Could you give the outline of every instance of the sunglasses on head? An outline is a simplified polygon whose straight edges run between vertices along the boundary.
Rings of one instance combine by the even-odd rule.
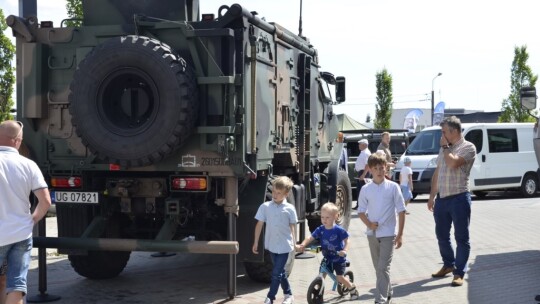
[[[17,125],[18,123],[20,127],[20,129],[18,133],[13,139],[16,139],[20,137],[23,131],[24,125],[21,121],[16,121]]]

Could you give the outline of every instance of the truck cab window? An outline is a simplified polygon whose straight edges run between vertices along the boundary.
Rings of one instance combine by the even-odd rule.
[[[333,102],[332,95],[330,88],[330,84],[323,79],[320,79],[319,82],[319,92],[321,99],[322,100],[328,103],[332,103]]]

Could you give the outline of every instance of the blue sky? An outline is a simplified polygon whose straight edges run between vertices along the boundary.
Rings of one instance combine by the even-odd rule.
[[[385,67],[393,77],[394,108],[429,108],[432,86],[435,92],[435,104],[443,100],[449,108],[463,108],[473,110],[500,111],[502,100],[510,95],[510,71],[515,46],[527,45],[530,57],[528,62],[535,74],[540,73],[540,2],[533,0],[492,1],[482,0],[457,0],[449,1],[427,0],[379,0],[373,1],[351,0],[304,0],[303,5],[303,33],[318,51],[322,69],[347,78],[347,101],[334,109],[338,113],[346,113],[363,123],[368,113],[374,118],[375,106],[375,74]],[[250,0],[233,2],[210,0],[201,0],[201,13],[216,13],[220,6],[238,3],[269,21],[278,23],[294,33],[298,33],[299,0]],[[65,0],[38,0],[38,20],[53,20],[57,26],[65,16]],[[18,0],[0,0],[0,6],[6,15],[18,13]],[[443,75],[431,81],[440,71]]]

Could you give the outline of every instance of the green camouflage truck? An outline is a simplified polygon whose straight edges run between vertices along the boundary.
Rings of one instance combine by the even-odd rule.
[[[36,161],[46,176],[56,208],[59,238],[54,244],[67,254],[74,270],[85,278],[98,279],[116,277],[125,267],[132,250],[180,251],[229,254],[228,294],[232,297],[236,294],[236,260],[242,261],[250,278],[260,281],[270,281],[271,262],[268,254],[253,255],[251,250],[257,207],[268,198],[272,176],[287,175],[295,182],[288,200],[297,207],[299,239],[305,234],[305,227],[314,228],[320,224],[319,207],[330,200],[340,207],[340,224],[348,227],[351,209],[351,188],[344,163],[339,160],[344,144],[336,142],[339,130],[333,107],[345,101],[345,78],[322,71],[317,52],[305,37],[298,36],[276,23],[266,22],[239,4],[220,6],[216,14],[199,14],[199,2],[195,0],[83,0],[84,18],[80,27],[70,27],[37,20],[35,1],[21,1],[21,16],[9,16],[6,20],[16,38],[17,117],[25,124],[24,142],[32,159]],[[214,241],[237,242],[238,254],[220,248]],[[179,248],[173,245],[188,237],[195,240],[192,245]]]

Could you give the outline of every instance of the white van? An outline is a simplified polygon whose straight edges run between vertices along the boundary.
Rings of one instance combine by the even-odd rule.
[[[524,197],[531,197],[535,195],[538,188],[538,165],[533,148],[533,137],[534,123],[462,123],[462,131],[465,139],[475,144],[477,151],[476,159],[470,173],[469,185],[472,192],[479,197],[485,196],[488,191],[510,189],[519,189]],[[437,158],[440,147],[441,130],[439,126],[425,128],[419,132],[400,159],[394,171],[393,179],[399,182],[399,173],[403,165],[403,159],[406,155],[411,159],[412,163],[414,186],[414,197],[418,194],[429,194],[431,186],[431,180],[437,164]]]

